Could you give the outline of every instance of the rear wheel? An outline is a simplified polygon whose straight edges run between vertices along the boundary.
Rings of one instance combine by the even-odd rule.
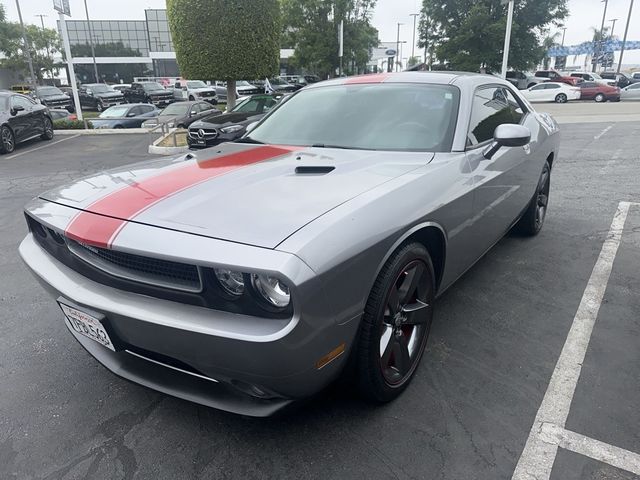
[[[433,314],[433,304],[435,292],[435,279],[433,266],[428,252],[421,243],[411,243],[402,247],[391,256],[377,278],[366,305],[361,324],[355,355],[357,384],[360,392],[366,399],[378,402],[388,402],[400,395],[408,385],[413,377],[426,346]]]
[[[534,195],[524,214],[515,226],[515,232],[529,236],[535,236],[541,231],[546,217],[550,191],[550,183],[551,167],[548,161],[546,161]]]
[[[604,94],[600,93],[595,96],[595,101],[599,103],[605,102],[606,100],[606,98]]]
[[[50,118],[45,116],[43,124],[43,134],[41,135],[41,139],[46,140],[50,140],[52,139],[54,135],[52,122]]]
[[[555,102],[558,103],[566,103],[568,100],[566,94],[560,93],[562,94],[558,94],[555,98]]]
[[[3,126],[0,130],[0,153],[12,153],[15,149],[15,138],[13,133],[11,129],[7,126]]]
[[[104,109],[104,107],[102,101],[98,101],[96,104],[96,109],[98,112],[102,112]]]

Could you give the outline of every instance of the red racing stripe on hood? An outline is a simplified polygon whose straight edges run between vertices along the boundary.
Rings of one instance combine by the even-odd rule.
[[[346,79],[345,84],[359,84],[380,83],[384,82],[391,75],[388,73],[380,73],[378,74],[373,74],[363,75],[351,77]]]
[[[103,248],[109,248],[119,232],[127,222],[154,205],[170,196],[208,180],[244,167],[289,153],[298,149],[292,147],[272,146],[260,146],[240,152],[224,155],[199,162],[190,163],[181,167],[167,170],[159,174],[131,184],[112,192],[91,204],[73,218],[66,229],[66,236],[76,241]]]

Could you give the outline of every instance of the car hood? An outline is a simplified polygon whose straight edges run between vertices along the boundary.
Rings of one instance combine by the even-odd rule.
[[[200,87],[202,88],[190,89],[190,90],[195,92],[197,93],[201,93],[210,92],[214,93],[216,92],[215,88],[211,87]]]
[[[49,95],[39,95],[39,98],[43,100],[50,101],[71,101],[70,97],[64,94],[53,94]]]
[[[165,89],[158,89],[156,90],[148,90],[144,92],[148,94],[149,95],[164,95],[171,96],[174,94],[173,93]]]
[[[121,220],[124,227],[117,230],[126,232],[127,221],[261,247],[274,248],[293,233],[332,209],[367,191],[430,162],[433,157],[432,153],[398,153],[320,148],[288,147],[232,143],[169,160],[155,160],[92,176],[73,184],[47,192],[40,198],[78,209],[105,216],[104,225]],[[91,228],[102,229],[99,218],[91,215]]]

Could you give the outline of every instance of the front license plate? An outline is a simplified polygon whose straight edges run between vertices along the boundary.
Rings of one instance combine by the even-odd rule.
[[[99,318],[67,305],[63,303],[58,302],[68,322],[68,325],[76,332],[99,343],[113,351],[116,350],[108,334]]]
[[[206,145],[206,141],[204,140],[198,140],[196,141],[197,145]]]

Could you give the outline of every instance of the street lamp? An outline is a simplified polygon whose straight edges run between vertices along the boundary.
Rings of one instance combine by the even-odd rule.
[[[508,2],[508,12],[506,29],[504,45],[501,76],[504,80],[506,77],[508,62],[509,52],[514,10],[514,0],[501,0],[501,4],[504,5]]]
[[[597,42],[595,47],[595,56],[592,69],[592,72],[595,72],[597,68],[598,60],[601,50],[601,46],[604,40],[604,27],[606,16],[607,9],[608,5],[608,0],[601,0],[601,3],[604,2],[604,8],[601,26],[600,33],[600,42]]]
[[[617,69],[617,73],[619,74],[621,69],[622,62],[625,50],[626,43],[629,27],[631,17],[633,9],[634,1],[635,0],[631,0],[630,3],[629,12],[626,25],[623,41],[621,49],[621,52]]]
[[[413,37],[412,50],[411,57],[413,58],[415,55],[416,34],[416,20],[419,15],[418,13],[410,14],[410,16],[412,16],[414,20],[413,31]]]
[[[43,19],[48,16],[44,14],[38,14],[34,16],[40,18],[43,34],[44,36],[45,28],[44,21]],[[47,58],[49,58],[49,60],[51,56],[48,42],[45,46],[45,47],[47,54]],[[50,77],[53,78],[53,73],[51,70],[50,75]]]
[[[30,51],[30,46],[28,42],[27,36],[22,17],[20,7],[19,0],[16,0],[16,4],[19,20],[21,26],[22,34],[24,45],[24,51],[27,58],[31,79],[30,83],[35,87],[36,83],[36,80],[34,72],[32,59]]]
[[[400,58],[398,56],[398,54],[400,50],[400,26],[405,24],[398,22],[397,25],[397,43],[396,54],[396,58]],[[398,71],[398,62],[396,62],[396,71]]]
[[[96,83],[100,83],[98,72],[95,54],[92,29],[88,11],[87,2],[88,1],[84,0],[84,4],[88,27],[89,33],[90,44],[93,62],[95,79]]]
[[[567,30],[567,27],[562,27],[563,32],[561,46],[564,46],[566,30]]]

